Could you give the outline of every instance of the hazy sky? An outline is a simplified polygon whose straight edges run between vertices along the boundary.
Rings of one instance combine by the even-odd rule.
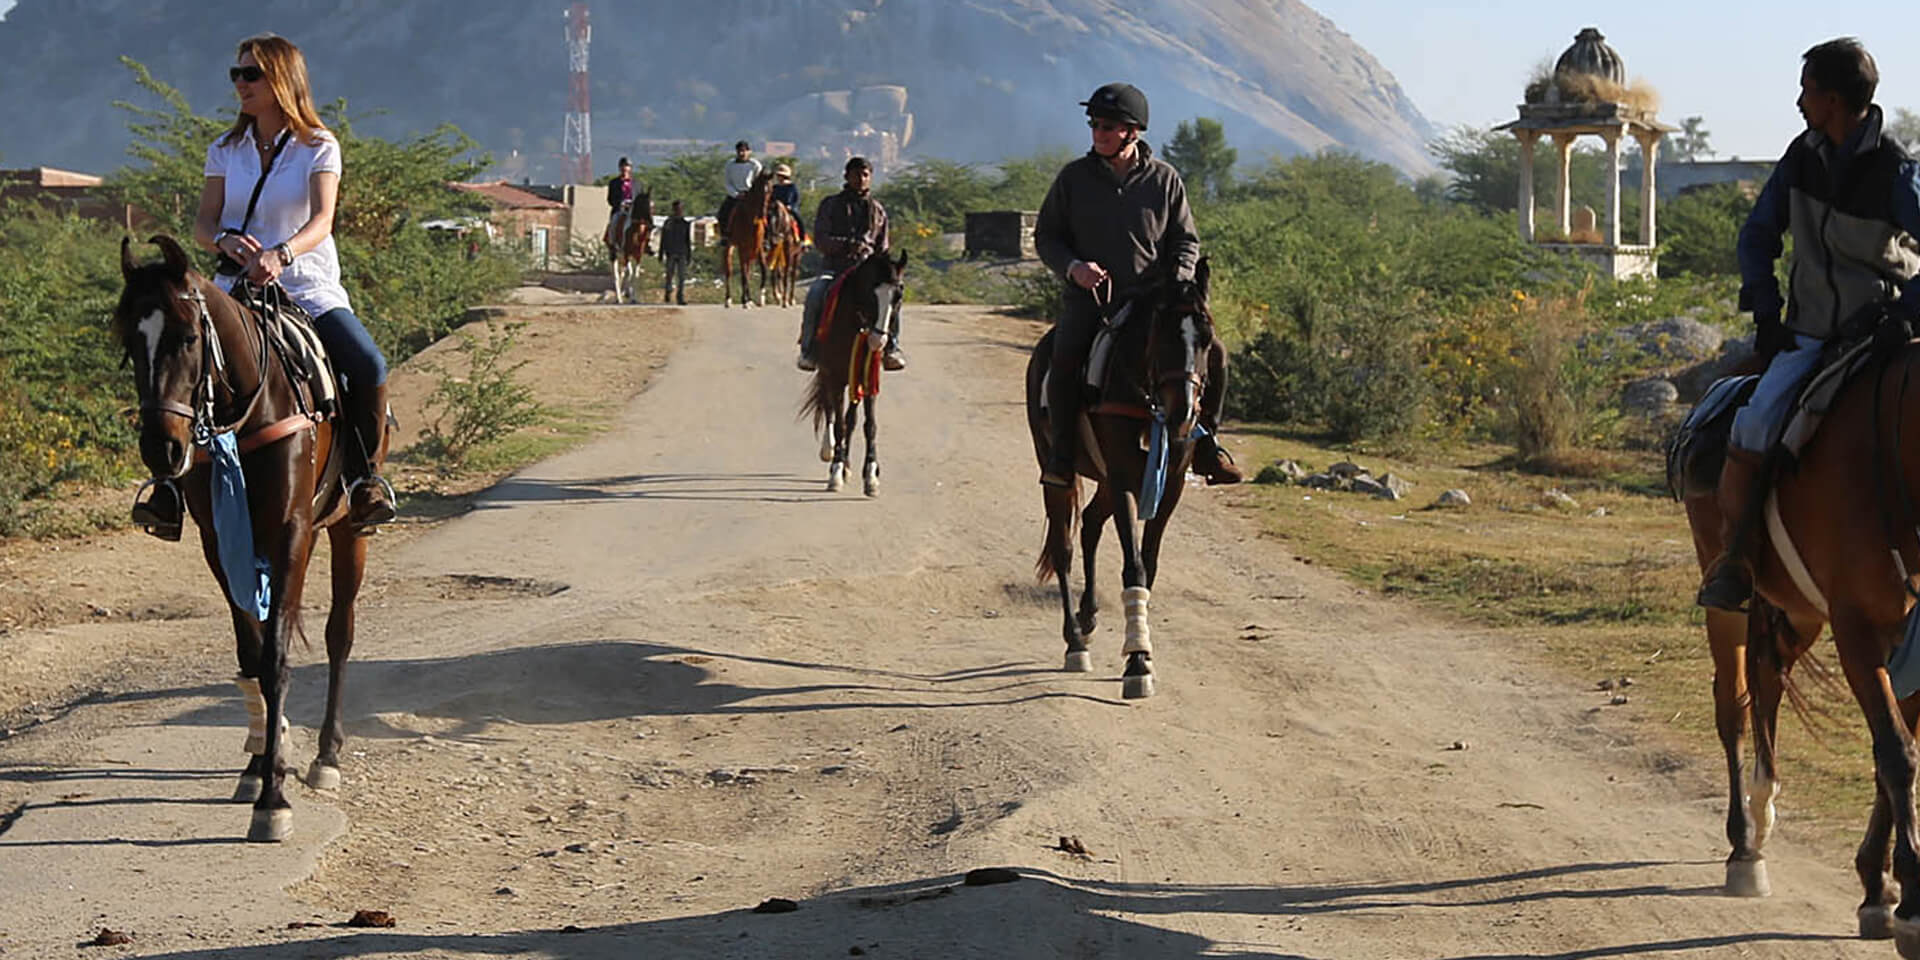
[[[1799,53],[1820,40],[1843,35],[1859,36],[1875,54],[1883,74],[1878,99],[1885,106],[1920,110],[1920,56],[1902,47],[1900,25],[1911,21],[1912,0],[1793,0],[1617,0],[1576,13],[1539,0],[1476,0],[1472,3],[1411,0],[1305,0],[1372,52],[1396,77],[1421,111],[1437,124],[1490,126],[1513,119],[1524,83],[1536,63],[1558,57],[1582,26],[1597,26],[1625,60],[1630,75],[1650,82],[1662,95],[1661,118],[1673,124],[1691,115],[1703,116],[1715,150],[1723,156],[1775,157],[1800,125],[1792,103],[1797,91]],[[0,18],[15,5],[15,0],[0,0]]]
[[[1858,36],[1874,54],[1882,75],[1877,100],[1884,106],[1920,110],[1920,57],[1903,38],[1915,8],[1912,0],[1833,0],[1825,3],[1779,0],[1680,0],[1673,2],[1626,0],[1568,11],[1568,5],[1527,0],[1422,3],[1415,0],[1305,0],[1365,47],[1393,73],[1419,109],[1438,125],[1470,124],[1488,126],[1514,119],[1526,79],[1537,62],[1557,58],[1583,26],[1597,26],[1624,60],[1630,77],[1643,78],[1661,93],[1660,118],[1675,125],[1686,116],[1703,116],[1712,147],[1722,156],[1777,157],[1802,125],[1792,103],[1798,91],[1799,55],[1815,43],[1838,36]]]

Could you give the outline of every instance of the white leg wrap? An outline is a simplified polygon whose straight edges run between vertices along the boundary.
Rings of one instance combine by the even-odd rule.
[[[1147,610],[1150,591],[1145,587],[1128,587],[1123,592],[1123,604],[1125,619],[1125,640],[1122,654],[1144,653],[1150,656],[1152,652],[1151,635]]]
[[[259,680],[255,678],[237,677],[235,681],[248,714],[248,732],[245,747],[246,752],[251,755],[263,755],[266,748],[266,723],[267,709]]]

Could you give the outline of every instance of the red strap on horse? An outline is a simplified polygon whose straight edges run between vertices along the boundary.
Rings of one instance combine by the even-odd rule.
[[[832,327],[832,322],[837,306],[837,301],[843,284],[853,271],[855,267],[850,267],[834,278],[824,296],[822,312],[815,337],[818,342],[825,342]]]

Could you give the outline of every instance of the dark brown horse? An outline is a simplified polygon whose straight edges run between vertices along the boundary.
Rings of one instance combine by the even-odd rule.
[[[153,239],[165,258],[157,264],[137,264],[128,240],[122,244],[123,290],[113,323],[134,370],[141,411],[140,456],[158,482],[176,482],[198,527],[206,560],[227,599],[236,633],[239,680],[250,718],[247,749],[253,757],[241,776],[233,800],[254,803],[248,841],[282,841],[291,831],[291,808],[283,791],[289,642],[297,632],[306,567],[319,529],[329,533],[332,559],[332,604],[326,628],[330,686],[318,753],[308,772],[308,784],[323,790],[338,787],[344,670],[354,638],[354,606],[365,568],[367,542],[346,523],[348,503],[341,480],[344,452],[332,420],[307,414],[313,407],[266,334],[260,316],[190,268],[187,254],[174,239],[163,235]],[[237,440],[255,556],[265,562],[270,600],[265,618],[235,602],[221,558],[214,514],[213,474],[201,443],[229,432]],[[387,455],[385,430],[371,458],[376,471]]]
[[[1208,302],[1209,267],[1203,257],[1191,283],[1165,283],[1132,296],[1131,317],[1122,323],[1111,349],[1105,397],[1083,413],[1077,473],[1098,483],[1094,495],[1081,511],[1078,481],[1070,488],[1044,487],[1048,531],[1036,566],[1040,580],[1058,579],[1062,605],[1066,671],[1087,672],[1093,667],[1085,636],[1095,630],[1099,605],[1094,559],[1104,523],[1111,517],[1122,549],[1125,620],[1123,697],[1146,698],[1155,692],[1147,608],[1165,528],[1180,500],[1193,450],[1190,440],[1198,415],[1214,333]],[[1035,452],[1042,467],[1049,461],[1051,438],[1044,400],[1054,334],[1051,330],[1034,348],[1026,374],[1026,405]],[[1077,616],[1071,598],[1072,532],[1078,517],[1086,582]],[[1164,468],[1149,465],[1156,432],[1165,457]],[[1137,539],[1136,520],[1143,511],[1148,517],[1143,540]],[[1157,500],[1142,503],[1143,492],[1159,490]],[[1080,371],[1053,371],[1052,375],[1078,376]]]
[[[1886,665],[1901,637],[1920,554],[1915,522],[1920,521],[1920,448],[1903,444],[1904,424],[1920,421],[1920,390],[1909,389],[1920,368],[1920,349],[1910,345],[1858,375],[1835,399],[1820,430],[1799,454],[1797,468],[1780,473],[1763,511],[1765,534],[1753,556],[1757,601],[1751,615],[1708,612],[1708,628],[1715,661],[1715,697],[1732,780],[1728,832],[1735,849],[1727,867],[1729,888],[1741,893],[1764,894],[1767,880],[1759,849],[1770,825],[1777,777],[1773,769],[1774,725],[1786,670],[1829,625],[1842,673],[1870,729],[1875,770],[1875,801],[1854,864],[1865,894],[1857,916],[1862,937],[1894,939],[1902,957],[1920,958],[1920,855],[1914,801],[1917,754],[1914,733],[1920,698],[1897,699]],[[1711,492],[1689,491],[1687,513],[1703,568],[1722,548],[1720,514]],[[1742,816],[1738,754],[1741,729],[1738,700],[1751,685],[1758,766]]]
[[[749,189],[740,195],[730,210],[728,223],[722,225],[723,306],[732,306],[731,280],[736,252],[739,257],[740,274],[742,283],[740,303],[744,307],[753,306],[747,269],[750,264],[758,264],[760,268],[760,282],[763,307],[766,275],[765,248],[767,240],[772,172],[762,172],[755,179]]]
[[[609,226],[607,241],[614,285],[615,301],[638,302],[637,286],[641,262],[651,251],[650,237],[653,226],[653,215],[650,193],[642,193],[637,195],[618,212]]]
[[[818,364],[802,406],[802,416],[811,413],[814,427],[822,436],[821,459],[830,463],[827,491],[839,493],[848,477],[851,441],[850,433],[864,406],[865,458],[863,469],[863,493],[872,498],[879,490],[875,409],[881,374],[881,358],[891,317],[903,301],[903,272],[908,258],[903,251],[895,261],[878,251],[847,272],[823,310],[816,341]]]

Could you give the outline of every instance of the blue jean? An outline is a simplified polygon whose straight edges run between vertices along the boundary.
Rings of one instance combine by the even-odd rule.
[[[388,372],[386,359],[361,321],[348,308],[335,308],[314,319],[314,326],[338,374],[344,380],[349,393],[363,386],[377,387],[386,383]]]
[[[1803,385],[1818,364],[1824,340],[1795,333],[1793,345],[1775,356],[1761,377],[1750,400],[1736,412],[1731,431],[1731,444],[1750,453],[1765,454],[1777,442],[1785,424],[1785,420]]]

